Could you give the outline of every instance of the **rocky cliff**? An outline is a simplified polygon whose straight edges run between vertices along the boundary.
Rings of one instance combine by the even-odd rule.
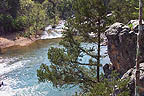
[[[137,21],[133,21],[132,24],[133,22],[133,27],[131,28],[128,26],[121,23],[115,23],[109,27],[106,31],[106,36],[108,40],[107,44],[108,46],[108,53],[111,61],[114,67],[120,74],[124,74],[124,73],[131,68],[135,66],[136,53],[136,49],[137,33],[137,23],[138,25]]]
[[[112,68],[116,69],[121,75],[123,80],[125,78],[130,78],[130,80],[128,84],[128,87],[130,90],[131,95],[129,96],[134,96],[135,88],[135,78],[136,66],[135,68],[136,62],[135,64],[136,56],[136,49],[137,45],[136,40],[137,42],[138,26],[138,22],[137,20],[133,20],[128,23],[132,25],[132,26],[125,25],[121,23],[115,23],[109,27],[106,31],[106,35],[108,42],[107,41],[108,48],[108,52],[110,59],[112,63],[112,65],[110,65],[106,64],[103,68],[105,73],[108,73],[104,75],[108,76],[110,74],[113,69],[111,71],[111,67]],[[141,46],[141,51],[142,51],[140,55],[141,62],[140,63],[140,85],[139,92],[141,95],[139,96],[144,96],[144,44],[142,45]],[[142,38],[141,42],[144,43],[143,39]],[[144,26],[143,29],[144,31]]]

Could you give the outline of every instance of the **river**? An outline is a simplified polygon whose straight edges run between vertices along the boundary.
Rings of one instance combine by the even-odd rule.
[[[29,46],[20,48],[14,47],[10,49],[5,53],[4,54],[0,54],[0,81],[3,81],[5,85],[4,86],[0,88],[0,96],[70,96],[80,89],[76,87],[69,89],[56,89],[55,86],[54,88],[50,82],[46,83],[38,83],[37,74],[37,70],[43,62],[44,63],[49,65],[50,63],[48,59],[47,58],[47,53],[49,48],[53,46],[54,47],[59,47],[58,42],[61,40],[59,39],[54,39],[52,40],[41,40],[37,41]],[[108,62],[109,62],[109,58],[107,57],[102,60],[103,65],[104,64]],[[106,51],[106,46],[104,46],[102,47],[103,53]],[[85,57],[85,61],[87,57]]]
[[[58,47],[58,43],[59,39],[55,39],[53,40],[43,40],[37,41],[33,44],[29,46],[20,48],[16,48],[16,47],[9,49],[6,53],[2,54],[0,54],[0,77],[0,81],[3,81],[5,85],[0,88],[0,96],[69,96],[73,94],[74,92],[78,90],[78,88],[66,89],[57,89],[53,87],[51,83],[38,83],[37,74],[37,70],[40,66],[42,63],[49,64],[50,64],[49,60],[47,58],[47,53],[49,48],[53,46],[54,47]]]
[[[58,89],[54,87],[53,86],[50,82],[43,83],[39,83],[38,80],[37,75],[37,71],[42,63],[49,65],[50,63],[50,62],[47,57],[48,49],[51,47],[62,47],[57,43],[61,40],[59,39],[52,39],[48,40],[39,40],[28,46],[23,47],[19,47],[15,46],[10,48],[4,53],[0,53],[0,82],[4,81],[4,86],[0,87],[0,96],[72,96],[75,92],[81,90],[77,87],[76,87],[69,89],[70,88],[64,89]],[[102,64],[108,63],[110,62],[108,57],[106,57],[101,60]],[[105,53],[107,49],[107,48],[108,47],[104,46],[102,48],[102,53]],[[82,59],[84,60],[88,60],[89,56],[86,56]],[[88,61],[84,61],[82,62],[86,62]]]

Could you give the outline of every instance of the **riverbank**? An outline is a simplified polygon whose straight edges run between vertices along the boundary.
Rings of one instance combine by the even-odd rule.
[[[52,25],[47,26],[43,32],[39,32],[37,36],[35,36],[28,38],[16,36],[18,35],[16,33],[5,35],[7,36],[0,36],[0,53],[3,53],[5,50],[6,49],[10,47],[17,46],[24,47],[22,46],[27,46],[38,40],[45,39],[49,39],[62,38],[62,33],[64,26],[65,22],[64,20],[60,20],[58,24],[54,29],[52,26]]]
[[[0,36],[0,53],[3,53],[4,50],[10,47],[17,46],[27,46],[31,44],[37,40],[41,39],[40,38],[40,36],[36,37],[29,38],[21,37],[17,37],[16,34],[11,34],[7,36]]]

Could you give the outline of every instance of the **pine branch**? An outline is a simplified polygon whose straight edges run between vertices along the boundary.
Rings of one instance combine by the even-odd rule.
[[[97,55],[93,55],[88,52],[81,47],[79,46],[77,47],[88,55],[94,58],[95,58],[99,57]],[[69,33],[69,36],[75,45],[78,45],[74,39],[71,33]]]
[[[82,63],[75,61],[71,61],[72,63],[76,63],[80,65],[84,65],[91,66],[97,66],[94,64],[90,64]]]

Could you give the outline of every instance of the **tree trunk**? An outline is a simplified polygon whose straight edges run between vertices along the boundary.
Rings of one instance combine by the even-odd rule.
[[[139,89],[140,83],[140,79],[139,81],[140,77],[140,71],[139,66],[140,68],[140,63],[144,62],[143,61],[143,57],[142,59],[143,53],[142,55],[143,50],[142,52],[143,48],[143,42],[144,34],[143,36],[144,32],[143,34],[142,21],[142,0],[139,0],[139,28],[138,26],[139,30],[139,31],[137,35],[137,47],[136,62],[136,75],[135,90],[135,96],[140,96],[138,91]]]
[[[100,79],[99,80],[100,75],[99,77],[100,71],[100,56],[101,58],[100,53],[100,49],[101,45],[100,47],[101,39],[100,35],[101,37],[100,27],[100,19],[98,22],[99,29],[98,27],[98,43],[97,56],[97,80],[99,83]]]

